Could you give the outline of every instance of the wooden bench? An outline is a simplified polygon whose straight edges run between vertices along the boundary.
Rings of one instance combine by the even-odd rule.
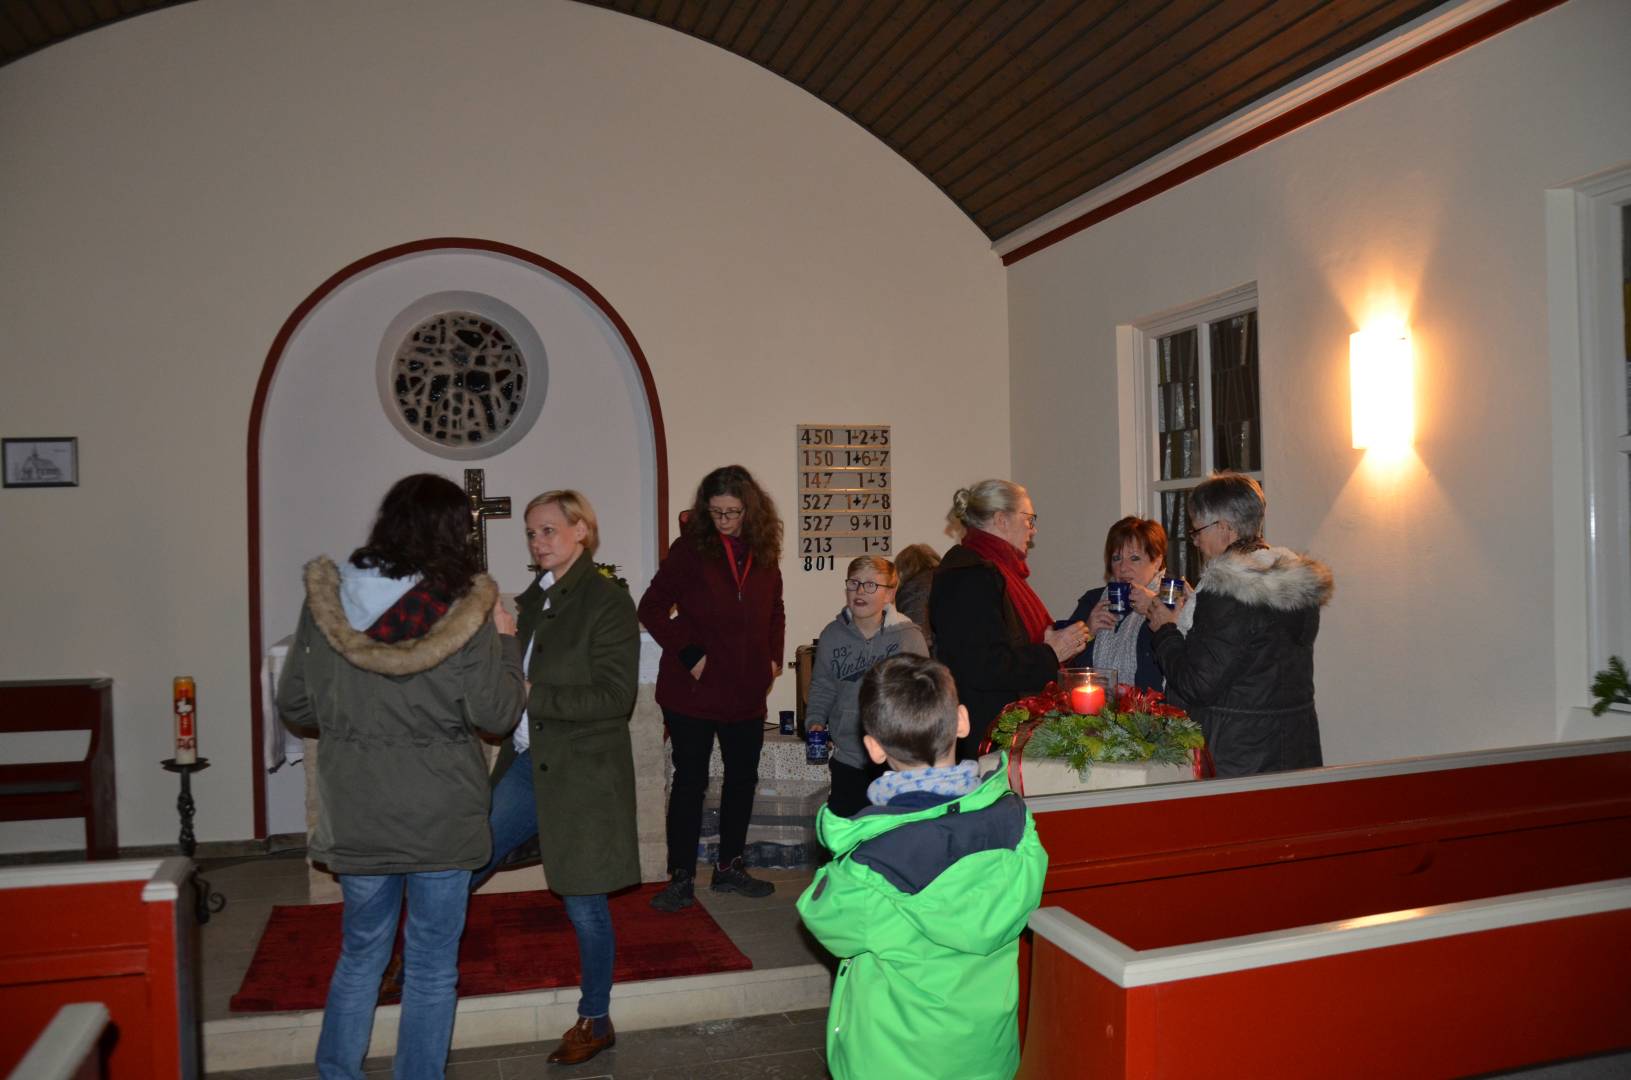
[[[201,1032],[195,987],[198,928],[193,914],[190,859],[174,858],[63,863],[0,868],[0,1076],[21,1075],[11,1072],[62,1005],[98,1001],[107,1008],[112,1035],[98,1056],[109,1080],[193,1080],[201,1074]]]
[[[1179,945],[1134,947],[1059,908],[1043,908],[1031,917],[1034,932],[1031,1013],[1019,1080],[1056,1080],[1148,1077],[1247,1080],[1264,1077],[1317,1077],[1321,1080],[1470,1076],[1631,1047],[1631,983],[1624,966],[1631,949],[1631,878],[1418,908]],[[1210,902],[1204,881],[1191,878],[1190,910]]]
[[[105,1075],[101,1060],[102,1054],[100,1045],[110,1025],[109,1010],[99,1002],[81,1002],[62,1006],[18,1064],[12,1075],[40,1080],[101,1080]]]
[[[0,682],[0,734],[89,731],[89,744],[83,758],[77,760],[0,764],[0,821],[14,821],[83,818],[88,859],[113,859],[118,853],[114,745],[111,678],[92,679]]]
[[[1379,1075],[1410,1040],[1438,1040],[1393,1074],[1462,1075],[1617,1048],[1631,1042],[1631,983],[1622,970],[1631,941],[1631,738],[1482,752],[1029,800],[1051,860],[1032,948],[1021,950],[1026,1029],[1023,1077]],[[1445,1000],[1436,1022],[1417,1017],[1425,995]],[[1287,1023],[1266,1022],[1252,1003],[1271,1001]]]

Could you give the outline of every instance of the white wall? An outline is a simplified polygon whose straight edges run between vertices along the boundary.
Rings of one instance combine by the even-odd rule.
[[[1551,472],[1543,191],[1631,157],[1630,6],[1616,0],[1574,0],[1466,52],[1014,265],[1009,271],[1014,475],[1030,486],[1047,528],[1033,563],[1043,600],[1060,610],[1100,575],[1103,531],[1121,512],[1116,415],[1116,326],[1255,280],[1260,296],[1265,469],[1270,540],[1313,552],[1332,565],[1338,585],[1318,642],[1317,691],[1328,762],[1550,741],[1554,736]],[[1370,317],[1392,313],[1409,319],[1416,340],[1418,432],[1412,456],[1387,466],[1349,448],[1347,337]]]
[[[802,91],[730,54],[648,23],[562,0],[410,0],[385,6],[352,0],[204,0],[111,25],[0,69],[0,325],[6,332],[0,435],[78,435],[84,476],[78,489],[0,493],[1,679],[107,673],[116,679],[121,842],[160,844],[175,838],[173,779],[155,765],[168,751],[170,677],[198,677],[203,751],[216,764],[195,782],[202,841],[251,835],[245,442],[256,378],[279,325],[312,290],[350,261],[405,241],[448,234],[506,241],[553,259],[593,284],[627,320],[652,365],[667,425],[672,506],[677,511],[707,468],[735,459],[758,471],[788,512],[795,510],[793,432],[796,422],[885,422],[895,424],[898,539],[937,539],[950,490],[979,476],[1010,471],[1004,274],[977,230],[921,176],[866,133]],[[841,603],[840,573],[804,574],[786,557],[791,642],[813,636]],[[75,846],[73,823],[0,825],[0,851]],[[771,707],[791,701],[785,677]]]

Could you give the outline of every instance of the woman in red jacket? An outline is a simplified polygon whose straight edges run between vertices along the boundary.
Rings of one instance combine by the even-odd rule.
[[[658,910],[673,911],[692,905],[703,801],[714,740],[718,737],[724,766],[718,856],[711,883],[714,890],[761,898],[773,892],[773,884],[748,876],[742,858],[756,789],[768,689],[781,668],[785,621],[779,560],[783,528],[773,502],[744,467],[733,465],[712,470],[702,481],[677,539],[638,605],[639,619],[663,649],[656,692],[669,733],[675,769],[666,819],[670,884],[651,901]]]

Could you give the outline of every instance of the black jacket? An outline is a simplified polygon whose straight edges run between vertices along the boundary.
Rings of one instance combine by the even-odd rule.
[[[1152,632],[1146,624],[1139,629],[1136,645],[1137,665],[1136,672],[1118,672],[1119,681],[1146,689],[1162,691],[1164,686],[1164,677],[1154,652]],[[1067,622],[1087,622],[1104,591],[1104,585],[1088,591],[1082,596]],[[1081,653],[1065,662],[1064,667],[1077,667],[1092,666],[1093,644],[1090,640],[1087,648]]]
[[[935,571],[929,599],[929,618],[933,634],[933,654],[953,672],[960,700],[970,713],[970,736],[958,742],[958,759],[975,757],[974,750],[1005,705],[1040,690],[1057,676],[1059,661],[1049,645],[1032,644],[1008,596],[1005,579],[995,565],[961,544],[953,546]]]
[[[1200,722],[1220,778],[1319,766],[1322,762],[1313,680],[1313,649],[1320,623],[1320,607],[1329,601],[1333,588],[1331,571],[1320,562],[1282,548],[1264,548],[1248,552],[1228,551],[1207,563],[1193,598],[1194,622],[1186,637],[1170,624],[1154,633],[1154,650],[1167,680],[1168,695]]]

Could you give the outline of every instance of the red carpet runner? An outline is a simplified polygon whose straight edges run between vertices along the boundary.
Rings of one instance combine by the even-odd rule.
[[[461,947],[459,995],[467,997],[579,984],[577,942],[561,901],[548,891],[473,896]],[[235,1013],[322,1009],[329,979],[340,950],[341,904],[274,907],[246,976],[230,1007]],[[676,914],[659,913],[649,906],[650,897],[663,886],[659,882],[613,895],[610,905],[617,943],[615,983],[747,969],[753,966],[699,903]]]

